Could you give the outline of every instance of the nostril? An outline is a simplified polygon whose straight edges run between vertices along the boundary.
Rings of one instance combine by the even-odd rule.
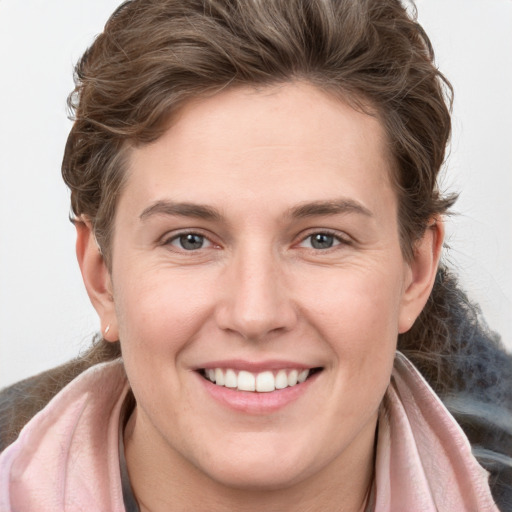
[[[264,341],[270,337],[274,338],[293,329],[297,322],[298,314],[284,291],[274,283],[270,282],[268,278],[257,278],[253,276],[244,278],[236,283],[236,290],[217,304],[215,316],[217,324],[223,331],[237,334],[245,340],[255,342]]]

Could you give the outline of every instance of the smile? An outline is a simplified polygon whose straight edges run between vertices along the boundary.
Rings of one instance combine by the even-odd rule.
[[[217,368],[201,369],[200,374],[215,385],[240,391],[262,393],[267,393],[287,388],[296,386],[303,383],[311,376],[321,370],[321,368],[301,369],[282,369],[275,371],[265,371],[257,373],[253,373],[245,370],[237,371],[233,369]]]

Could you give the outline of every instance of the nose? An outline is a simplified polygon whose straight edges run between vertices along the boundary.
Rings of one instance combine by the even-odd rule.
[[[226,268],[220,285],[222,299],[217,303],[216,314],[217,325],[223,330],[233,332],[248,340],[260,341],[277,334],[291,330],[297,322],[297,310],[292,299],[290,288],[287,284],[285,268],[278,255],[273,255],[268,248],[260,248],[252,247],[235,255]]]

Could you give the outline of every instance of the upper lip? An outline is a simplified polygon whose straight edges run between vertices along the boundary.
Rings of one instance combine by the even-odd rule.
[[[319,367],[319,365],[306,364],[294,361],[284,360],[269,360],[256,362],[238,359],[233,359],[229,360],[224,360],[210,361],[196,367],[195,370],[210,369],[220,368],[223,369],[230,369],[255,373],[266,371],[286,369],[290,369],[305,370]]]

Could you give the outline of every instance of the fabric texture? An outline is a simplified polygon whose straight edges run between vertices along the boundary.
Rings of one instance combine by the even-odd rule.
[[[98,512],[102,511],[125,512],[120,469],[119,434],[120,413],[129,388],[121,359],[92,367],[69,384],[39,413],[25,426],[18,439],[0,455],[0,512],[64,512],[77,511]],[[373,509],[377,512],[492,512],[499,511],[492,498],[487,481],[488,475],[472,455],[470,445],[462,430],[420,374],[404,356],[398,353],[392,377],[380,411],[377,446]]]

